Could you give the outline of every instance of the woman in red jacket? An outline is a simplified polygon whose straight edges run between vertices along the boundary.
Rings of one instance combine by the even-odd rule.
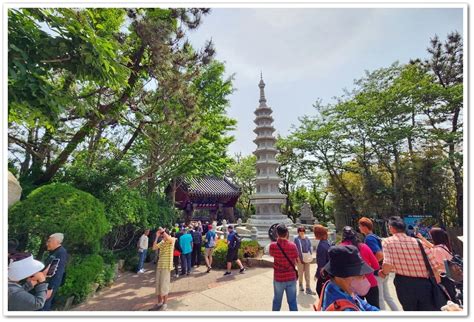
[[[343,228],[343,233],[341,245],[352,245],[356,246],[359,250],[361,256],[365,263],[374,269],[374,273],[366,274],[366,278],[370,283],[370,287],[369,291],[365,296],[366,301],[373,306],[379,308],[379,293],[378,288],[377,281],[374,275],[380,268],[379,264],[375,256],[372,252],[370,248],[365,244],[360,241],[355,230],[351,226],[347,226]]]

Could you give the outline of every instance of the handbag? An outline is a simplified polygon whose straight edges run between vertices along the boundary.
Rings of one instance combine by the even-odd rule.
[[[302,241],[300,238],[299,242],[300,250],[301,250],[303,263],[311,263],[313,260],[311,253],[305,252],[302,251]]]
[[[450,296],[446,290],[443,285],[437,283],[436,279],[435,279],[433,271],[428,259],[425,251],[419,239],[417,239],[418,244],[420,248],[426,268],[429,274],[429,280],[432,285],[434,303],[437,309],[441,311],[441,307],[445,306],[449,300],[451,300]]]
[[[291,268],[292,267],[296,274],[297,280],[299,277],[299,275],[297,270],[294,265],[294,264],[289,258],[284,251],[280,244],[279,245],[277,241],[276,243],[282,253],[290,264]]]

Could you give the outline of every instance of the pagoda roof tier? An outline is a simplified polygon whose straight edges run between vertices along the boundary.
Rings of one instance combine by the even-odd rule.
[[[262,147],[258,148],[252,153],[257,154],[260,152],[275,152],[275,154],[279,152],[278,151],[276,148],[272,147]]]
[[[258,142],[269,141],[276,142],[276,138],[272,136],[258,136],[257,138],[252,141],[257,144]]]
[[[269,130],[273,133],[275,130],[275,128],[271,125],[260,125],[256,127],[253,131],[253,132],[257,134],[260,133],[261,130]]]
[[[277,165],[278,167],[279,163],[278,161],[274,159],[275,160],[257,160],[256,163],[257,166],[262,165]]]
[[[260,115],[255,118],[254,123],[259,124],[258,121],[263,120],[271,120],[272,123],[274,120],[272,116],[270,115]]]
[[[256,177],[256,182],[259,183],[268,182],[272,182],[276,181],[281,182],[282,180],[279,176],[275,175],[275,176],[264,175],[260,175]]]
[[[256,114],[263,111],[268,111],[272,112],[272,111],[271,107],[264,105],[260,105],[259,108],[258,106],[254,112],[254,114]]]

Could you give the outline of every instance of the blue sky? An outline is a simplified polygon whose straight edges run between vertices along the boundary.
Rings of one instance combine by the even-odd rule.
[[[212,39],[216,47],[218,60],[225,61],[228,75],[235,74],[234,86],[237,90],[230,98],[229,116],[238,120],[237,130],[232,133],[236,139],[229,149],[230,156],[240,152],[244,155],[251,154],[254,149],[253,112],[258,105],[259,91],[258,84],[261,70],[266,86],[267,104],[273,108],[274,125],[278,134],[289,135],[292,125],[298,125],[298,117],[314,114],[312,105],[320,97],[327,104],[333,97],[342,95],[344,88],[351,89],[354,80],[363,76],[365,71],[388,66],[394,62],[406,63],[412,58],[426,58],[430,38],[437,34],[443,39],[454,30],[463,31],[463,9],[436,8],[404,9],[379,8],[375,9],[325,9],[321,8],[291,9],[215,8],[204,20],[198,30],[189,32],[190,41],[197,47],[201,47],[207,39]]]

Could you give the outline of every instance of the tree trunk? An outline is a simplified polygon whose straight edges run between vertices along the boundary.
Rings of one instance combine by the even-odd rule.
[[[134,132],[132,136],[126,144],[119,155],[116,158],[117,161],[121,161],[131,147],[134,142],[138,136],[141,131],[141,130],[143,127],[143,122],[140,122],[138,126]]]
[[[91,130],[97,126],[100,120],[97,116],[95,116],[88,120],[72,138],[64,149],[42,176],[37,179],[34,183],[36,185],[40,185],[49,182],[57,172],[61,166],[65,163],[70,155],[91,131]],[[133,64],[129,64],[129,66],[132,70],[128,80],[128,85],[118,100],[119,101],[100,106],[99,110],[99,114],[106,115],[117,106],[126,102],[132,93],[134,87],[138,79],[138,72],[140,69],[140,63],[145,51],[145,45],[142,45],[133,56]]]
[[[41,177],[40,177],[33,183],[36,185],[40,185],[49,182],[59,169],[67,160],[70,155],[76,148],[99,122],[97,118],[93,118],[83,125],[79,131],[75,133],[75,134],[64,149],[52,164]]]

